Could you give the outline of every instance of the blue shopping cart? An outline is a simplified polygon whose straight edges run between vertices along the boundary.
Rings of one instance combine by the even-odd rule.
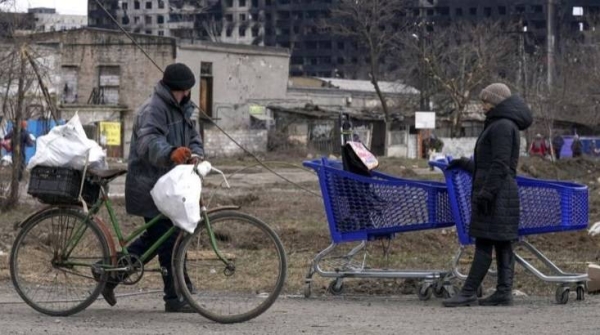
[[[520,214],[519,234],[520,238],[514,248],[521,247],[532,254],[552,271],[551,275],[544,274],[528,261],[515,252],[516,261],[542,281],[560,283],[555,295],[556,303],[563,304],[568,302],[570,290],[570,284],[575,284],[577,300],[583,300],[587,278],[587,274],[567,273],[562,270],[526,240],[526,236],[538,234],[582,230],[588,227],[588,186],[567,182],[535,179],[518,176],[517,181],[521,205]],[[458,169],[446,170],[448,163],[447,159],[428,162],[429,164],[442,170],[445,178],[453,216],[461,246],[453,261],[453,274],[457,277],[464,280],[467,275],[460,273],[458,265],[467,245],[473,244],[473,240],[469,235],[469,226],[471,215],[471,202],[472,180],[471,174],[464,170]]]
[[[391,240],[399,233],[448,227],[454,226],[448,190],[444,183],[403,179],[375,171],[369,176],[363,176],[343,171],[342,162],[324,158],[317,160],[305,161],[303,164],[317,172],[332,243],[314,258],[306,277],[304,295],[309,298],[311,291],[312,276],[316,273],[324,277],[334,278],[329,285],[329,291],[334,294],[342,293],[344,278],[414,278],[423,280],[418,292],[419,299],[426,300],[433,294],[439,297],[447,297],[453,294],[452,289],[445,285],[446,278],[452,275],[451,271],[429,270],[394,270],[372,269],[365,266],[365,258],[356,262],[357,254],[365,249],[368,241],[377,240]],[[321,264],[334,251],[340,243],[361,242],[344,256],[337,258],[338,262],[329,269],[325,269]]]

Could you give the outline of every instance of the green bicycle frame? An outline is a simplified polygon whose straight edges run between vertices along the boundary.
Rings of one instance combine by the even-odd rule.
[[[110,220],[116,235],[123,254],[129,255],[127,245],[149,228],[165,217],[164,215],[160,214],[136,229],[127,236],[124,237],[116,215],[112,206],[112,203],[106,194],[103,187],[101,189],[101,197],[92,207],[88,212],[85,221],[89,220],[98,213],[104,204],[108,212]],[[208,213],[206,207],[202,205],[201,209],[202,219],[206,226],[211,246],[217,257],[227,266],[231,265],[217,247],[215,235],[209,221]],[[145,263],[156,252],[158,248],[179,229],[173,225],[169,230],[162,235],[144,254],[140,256],[140,262]],[[65,260],[69,257],[83,236],[87,229],[87,225],[81,224],[74,233],[72,238],[68,241],[66,246]],[[69,263],[69,265],[83,265],[87,266],[90,264],[85,264]]]

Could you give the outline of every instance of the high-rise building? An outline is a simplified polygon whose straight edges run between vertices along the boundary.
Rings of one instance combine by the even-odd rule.
[[[194,39],[205,39],[220,42],[284,47],[292,50],[290,73],[295,76],[363,78],[367,75],[366,69],[370,60],[368,54],[354,41],[332,34],[323,28],[322,22],[326,22],[331,16],[330,11],[338,0],[120,0],[100,0],[125,28],[134,32]],[[589,18],[600,14],[600,0],[551,0],[553,15],[548,15],[548,0],[414,0],[413,5],[405,12],[407,18],[419,21],[436,22],[426,28],[443,27],[445,23],[460,20],[480,21],[492,19],[521,24],[528,50],[532,52],[536,46],[544,50],[548,34],[548,18],[551,17],[551,24],[554,28],[553,37],[556,42],[568,35],[583,35],[590,27]],[[97,27],[116,28],[104,12],[95,5],[95,0],[89,0],[89,25]],[[391,71],[398,65],[394,60],[382,58],[382,71]]]

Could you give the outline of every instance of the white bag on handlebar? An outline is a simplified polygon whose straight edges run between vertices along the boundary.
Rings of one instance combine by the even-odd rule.
[[[172,220],[173,224],[189,233],[193,233],[200,219],[200,197],[202,184],[199,176],[193,171],[194,165],[178,165],[158,180],[153,188],[150,192],[154,202],[160,212]]]

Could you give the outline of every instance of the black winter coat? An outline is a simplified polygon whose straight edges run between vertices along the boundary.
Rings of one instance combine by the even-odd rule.
[[[129,214],[152,218],[160,214],[153,201],[150,192],[159,178],[171,170],[175,165],[170,159],[170,155],[177,147],[184,146],[190,148],[193,153],[200,155],[204,154],[202,142],[199,135],[190,119],[194,106],[189,102],[181,105],[177,102],[168,88],[161,83],[157,83],[154,93],[137,111],[130,146],[130,152],[125,190],[126,202],[126,209]]]
[[[509,241],[518,239],[518,228],[520,212],[520,204],[518,190],[515,178],[520,151],[520,136],[519,131],[527,129],[532,123],[532,114],[525,102],[519,96],[512,96],[496,106],[487,113],[484,129],[480,135],[475,146],[472,203],[472,217],[470,225],[470,236],[477,238],[482,238],[499,241]],[[478,208],[478,202],[488,200],[492,206],[488,216]]]

